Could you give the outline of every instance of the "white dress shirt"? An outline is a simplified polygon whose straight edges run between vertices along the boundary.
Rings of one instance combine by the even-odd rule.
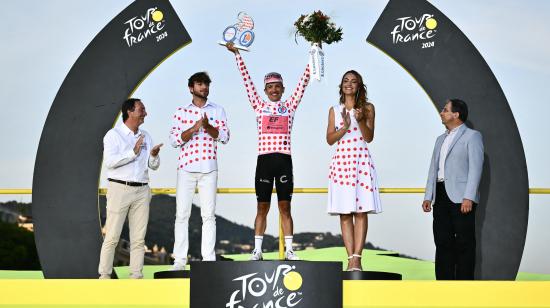
[[[151,156],[150,152],[154,145],[151,137],[146,131],[138,129],[136,134],[123,123],[108,131],[103,140],[104,144],[104,163],[107,169],[107,177],[113,179],[132,182],[149,183],[148,167],[154,170],[158,169],[160,162],[159,154],[155,157]],[[137,141],[141,135],[145,136],[141,151],[136,155],[133,149]]]
[[[208,100],[203,107],[198,107],[191,102],[183,107],[177,108],[173,118],[173,123],[170,132],[169,138],[173,147],[180,148],[180,153],[178,157],[178,170],[183,170],[190,172],[209,173],[217,169],[217,141],[226,144],[229,140],[230,134],[225,111],[222,107]],[[194,133],[190,140],[186,142],[181,139],[181,134],[193,126],[206,112],[209,123],[219,131],[218,138],[213,139],[202,127],[198,132]]]
[[[455,137],[456,133],[460,127],[465,124],[461,124],[460,126],[456,127],[450,131],[448,129],[446,132],[446,136],[441,147],[440,152],[438,169],[437,178],[438,181],[443,181],[445,178],[444,170],[445,162],[448,152],[449,148]]]

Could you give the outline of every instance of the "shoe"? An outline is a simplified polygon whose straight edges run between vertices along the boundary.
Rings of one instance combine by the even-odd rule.
[[[362,256],[357,254],[352,254],[352,256],[350,256],[349,255],[348,260],[351,260],[353,258],[359,258],[359,267],[352,267],[347,270],[348,271],[362,271],[361,260]]]
[[[111,276],[107,274],[101,274],[99,277],[99,279],[111,279]]]
[[[252,261],[256,261],[263,260],[263,258],[262,251],[258,249],[254,249],[251,255],[250,260]]]
[[[177,259],[179,260],[175,260],[173,265],[172,268],[173,271],[180,271],[185,270],[186,264],[187,263],[185,259]]]
[[[295,254],[293,250],[289,250],[285,252],[285,260],[290,261],[296,261],[301,259]]]

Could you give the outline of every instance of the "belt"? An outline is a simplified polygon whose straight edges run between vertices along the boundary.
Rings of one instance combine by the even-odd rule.
[[[437,179],[437,183],[443,183],[444,181],[444,179]]]
[[[136,182],[125,181],[114,179],[108,178],[108,181],[117,183],[125,185],[130,186],[138,187],[148,185],[148,183],[144,183]]]

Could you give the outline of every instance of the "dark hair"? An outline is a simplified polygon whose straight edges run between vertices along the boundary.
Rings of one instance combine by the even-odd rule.
[[[342,78],[340,85],[339,86],[340,102],[342,105],[345,101],[344,95],[342,90],[342,86],[345,76],[349,73],[353,74],[357,79],[358,81],[358,90],[355,97],[355,104],[354,108],[358,108],[363,107],[366,105],[367,101],[367,88],[363,81],[362,77],[357,71],[353,70],[348,70],[350,71],[345,72]]]
[[[451,103],[451,108],[452,112],[458,112],[459,114],[459,118],[462,122],[466,122],[466,121],[468,117],[468,107],[466,103],[462,100],[455,98],[447,100]]]
[[[193,87],[196,82],[206,83],[208,86],[211,82],[211,80],[209,76],[206,72],[202,71],[204,72],[198,72],[192,75],[188,80],[188,87]]]
[[[135,102],[137,102],[142,101],[138,98],[130,98],[123,102],[121,110],[122,110],[122,115],[123,123],[124,121],[125,123],[129,116],[128,113],[128,111],[134,111],[135,107]]]

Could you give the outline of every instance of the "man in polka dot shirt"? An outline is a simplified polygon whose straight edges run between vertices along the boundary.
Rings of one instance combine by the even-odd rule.
[[[169,136],[172,146],[180,149],[178,160],[178,172],[176,192],[176,200],[177,204],[175,224],[174,265],[173,270],[183,270],[187,263],[188,243],[188,225],[193,197],[197,186],[199,190],[202,223],[201,253],[204,261],[215,261],[216,224],[215,219],[215,212],[217,185],[217,141],[226,144],[229,140],[229,130],[225,110],[220,106],[208,100],[209,88],[211,81],[206,72],[197,72],[189,78],[188,85],[192,98],[191,102],[177,109],[173,117],[173,122]]]
[[[240,54],[233,44],[229,43],[226,48],[234,53],[239,70],[245,86],[250,103],[256,115],[258,135],[258,155],[255,179],[255,187],[257,198],[257,213],[255,221],[255,248],[252,253],[251,260],[262,260],[262,242],[266,227],[266,219],[270,206],[271,196],[274,182],[277,191],[278,205],[281,217],[286,249],[285,256],[286,260],[299,260],[292,249],[293,235],[293,223],[290,204],[293,190],[293,178],[291,152],[291,133],[295,111],[299,105],[310,78],[310,70],[308,64],[298,84],[290,97],[284,101],[280,101],[285,89],[281,75],[275,72],[264,75],[264,93],[268,96],[268,101],[264,101],[259,95],[249,75],[248,71]]]

